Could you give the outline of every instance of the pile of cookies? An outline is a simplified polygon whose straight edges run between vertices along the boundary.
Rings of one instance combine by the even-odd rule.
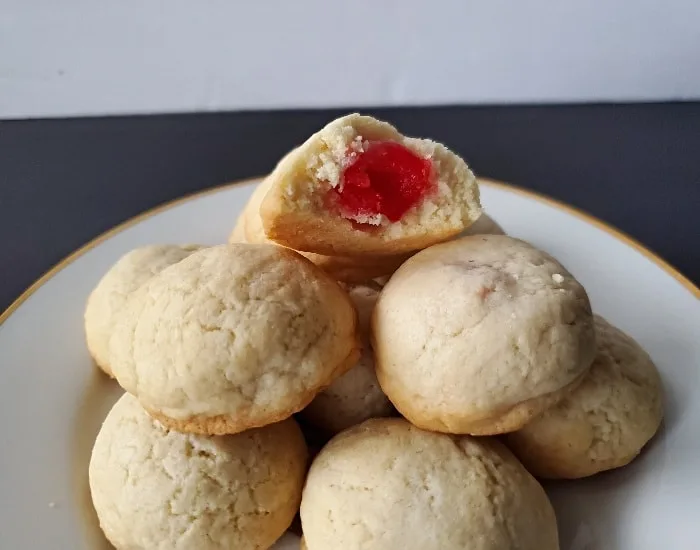
[[[351,115],[335,120],[288,154],[256,189],[225,244],[210,247],[163,245],[135,249],[117,262],[90,294],[85,314],[86,342],[96,364],[127,391],[110,412],[95,442],[89,470],[91,492],[102,530],[116,549],[269,549],[300,513],[304,547],[310,550],[457,550],[553,550],[559,547],[555,513],[537,478],[580,478],[630,463],[657,431],[663,414],[661,381],[652,360],[631,338],[592,312],[586,290],[555,258],[525,242],[509,236],[481,210],[477,180],[463,160],[438,142],[402,136],[393,126],[370,117]]]

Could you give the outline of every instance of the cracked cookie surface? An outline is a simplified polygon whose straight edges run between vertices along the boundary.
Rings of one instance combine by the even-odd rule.
[[[178,433],[167,429],[148,415],[133,396],[125,394],[116,403],[106,418],[94,445],[89,470],[91,495],[104,533],[117,550],[261,550],[269,548],[288,528],[298,508],[306,469],[307,451],[300,429],[292,419],[231,436],[205,436]]]
[[[102,278],[89,296],[84,315],[85,333],[88,349],[95,363],[107,374],[112,375],[108,360],[110,334],[116,322],[116,317],[125,304],[129,295],[152,277],[167,267],[178,262],[203,247],[198,245],[153,245],[138,248],[122,256]]]
[[[323,550],[334,548],[374,550],[507,550],[558,550],[557,527],[553,509],[543,489],[506,448],[495,440],[434,433],[420,430],[402,419],[373,419],[337,435],[314,460],[302,495],[301,514],[305,543],[309,550]]]
[[[350,297],[357,308],[362,346],[360,359],[348,372],[333,381],[329,387],[319,394],[301,414],[304,419],[327,434],[332,435],[371,418],[389,416],[394,412],[394,408],[380,387],[375,372],[374,357],[369,338],[369,329],[371,314],[381,289],[380,285],[345,285]]]
[[[544,478],[579,478],[626,465],[633,460],[658,430],[663,416],[663,389],[659,374],[650,357],[635,340],[597,315],[595,321],[598,343],[598,352],[590,370],[581,383],[569,396],[518,431],[508,435],[506,442],[534,475]]]
[[[492,435],[516,430],[571,391],[589,368],[595,352],[595,336],[589,299],[582,285],[555,259],[521,240],[499,235],[465,237],[421,251],[402,265],[383,289],[373,314],[372,333],[378,379],[384,391],[402,414],[417,426],[437,431],[478,435]]]
[[[217,434],[232,433],[282,420],[306,406],[320,390],[353,365],[359,356],[355,309],[346,292],[328,276],[294,251],[271,245],[229,244],[205,249],[162,271],[131,295],[110,340],[110,360],[116,377],[121,386],[136,396],[149,413],[170,427],[187,432]]]

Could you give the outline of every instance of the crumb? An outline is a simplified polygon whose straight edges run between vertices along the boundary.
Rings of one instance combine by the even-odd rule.
[[[54,508],[56,507],[56,503],[52,501],[48,503],[49,508]]]
[[[552,275],[552,278],[554,282],[559,284],[563,282],[564,281],[564,277],[560,274],[556,273]]]

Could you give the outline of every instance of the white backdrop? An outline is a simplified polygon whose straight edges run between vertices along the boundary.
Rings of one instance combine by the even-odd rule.
[[[22,117],[319,106],[687,99],[700,97],[700,0],[273,0],[0,0],[0,118]]]

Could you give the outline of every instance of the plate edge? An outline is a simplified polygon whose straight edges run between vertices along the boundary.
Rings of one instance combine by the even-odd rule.
[[[146,219],[189,201],[230,188],[262,180],[265,176],[258,176],[221,184],[180,197],[155,206],[109,229],[86,243],[54,265],[36,280],[14,300],[0,316],[0,326],[33,294],[44,284],[60,271],[86,253],[108,239]],[[515,185],[487,178],[479,177],[479,184],[515,193],[564,211],[607,233],[640,253],[670,275],[694,296],[700,300],[700,288],[663,258],[632,237],[608,223],[578,208],[544,194]]]

